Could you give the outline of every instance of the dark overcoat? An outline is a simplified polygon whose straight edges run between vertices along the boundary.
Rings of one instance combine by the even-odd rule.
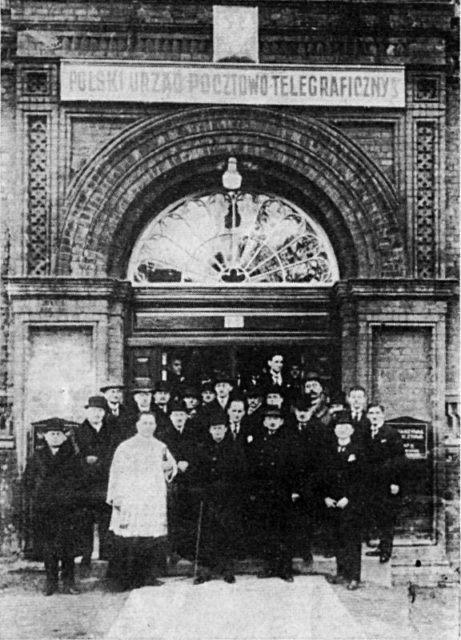
[[[105,503],[107,495],[107,489],[110,467],[114,453],[120,442],[125,439],[119,430],[105,420],[99,432],[96,431],[86,419],[75,431],[75,440],[81,456],[83,460],[83,464],[88,490],[88,506]],[[96,456],[98,461],[94,464],[90,464],[85,461],[88,456]]]
[[[47,444],[35,451],[26,468],[25,477],[25,487],[32,504],[32,522],[35,550],[41,555],[45,545],[53,547],[58,554],[78,555],[82,552],[82,509],[86,501],[87,487],[81,459],[76,453],[70,441],[65,441],[54,456]]]
[[[298,482],[299,478],[298,458],[294,439],[288,428],[282,426],[272,434],[266,427],[256,434],[253,440],[246,448],[249,478],[249,488],[250,500],[248,517],[252,522],[256,539],[263,541],[268,538],[284,540],[286,536],[288,520],[292,503],[291,494],[300,490]]]
[[[219,557],[225,559],[241,556],[244,550],[243,514],[244,502],[244,494],[247,482],[247,469],[245,455],[242,447],[238,440],[233,440],[228,433],[222,442],[217,443],[210,437],[200,446],[194,466],[195,485],[199,489],[203,507],[200,547],[201,551],[200,556],[205,562],[216,563]]]

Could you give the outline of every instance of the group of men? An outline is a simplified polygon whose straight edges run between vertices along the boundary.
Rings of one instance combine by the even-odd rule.
[[[255,384],[240,390],[231,377],[221,373],[195,388],[177,372],[171,378],[151,386],[139,386],[131,389],[131,406],[123,404],[124,385],[115,380],[107,383],[86,404],[86,419],[70,436],[69,460],[77,455],[83,463],[82,483],[78,495],[84,507],[79,518],[83,533],[81,550],[83,571],[90,569],[95,523],[99,529],[99,557],[111,560],[111,536],[107,534],[112,510],[106,500],[110,467],[117,446],[135,434],[135,423],[144,412],[155,415],[155,438],[164,443],[176,462],[177,472],[168,489],[168,544],[171,563],[185,557],[195,563],[194,584],[200,584],[219,572],[227,582],[235,582],[234,561],[246,557],[260,557],[264,562],[259,578],[277,576],[289,582],[293,580],[292,557],[298,557],[311,564],[313,540],[325,555],[337,557],[337,574],[330,579],[355,590],[360,584],[361,547],[363,539],[370,545],[369,555],[376,555],[383,564],[391,557],[395,521],[402,492],[402,475],[405,458],[402,442],[397,431],[385,424],[384,409],[378,404],[368,404],[365,390],[359,386],[351,388],[344,404],[331,405],[322,378],[314,372],[285,379],[283,354],[275,353],[268,358],[266,369]],[[62,570],[69,592],[73,592],[73,569],[69,559]],[[51,589],[56,588],[56,553],[49,561]],[[375,549],[370,547],[374,536],[380,539]],[[78,485],[73,468],[74,488]]]

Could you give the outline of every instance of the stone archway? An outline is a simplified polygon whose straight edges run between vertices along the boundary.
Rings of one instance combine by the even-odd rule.
[[[77,177],[68,194],[65,219],[58,249],[57,271],[59,275],[100,277],[110,275],[123,277],[123,265],[113,255],[123,253],[119,237],[129,242],[135,231],[139,231],[145,221],[145,200],[155,204],[185,181],[185,176],[203,177],[217,172],[218,165],[231,154],[241,158],[255,175],[262,169],[266,179],[276,181],[304,197],[316,202],[320,221],[330,236],[338,256],[342,277],[403,277],[407,271],[404,243],[396,216],[397,200],[392,187],[376,165],[355,145],[337,129],[313,118],[296,116],[271,108],[228,107],[216,106],[185,109],[168,116],[147,119],[130,127],[103,148]]]

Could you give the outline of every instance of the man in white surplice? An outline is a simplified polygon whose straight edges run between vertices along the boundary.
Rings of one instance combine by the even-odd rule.
[[[108,573],[121,589],[125,590],[146,585],[161,585],[155,574],[165,562],[165,547],[167,532],[167,483],[171,481],[177,472],[176,462],[164,443],[153,437],[156,429],[156,419],[154,413],[146,412],[139,415],[136,424],[137,434],[120,444],[115,452],[110,471],[107,500],[112,507],[112,515],[109,528],[116,537],[116,552],[112,558]]]

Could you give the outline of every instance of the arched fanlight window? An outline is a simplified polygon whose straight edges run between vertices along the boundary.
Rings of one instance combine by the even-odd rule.
[[[244,192],[208,193],[182,199],[159,214],[150,222],[135,244],[128,270],[128,278],[135,284],[145,286],[153,284],[181,283],[187,285],[217,286],[234,285],[252,286],[273,285],[331,286],[339,278],[337,262],[331,245],[322,228],[308,215],[290,202],[266,193]]]

